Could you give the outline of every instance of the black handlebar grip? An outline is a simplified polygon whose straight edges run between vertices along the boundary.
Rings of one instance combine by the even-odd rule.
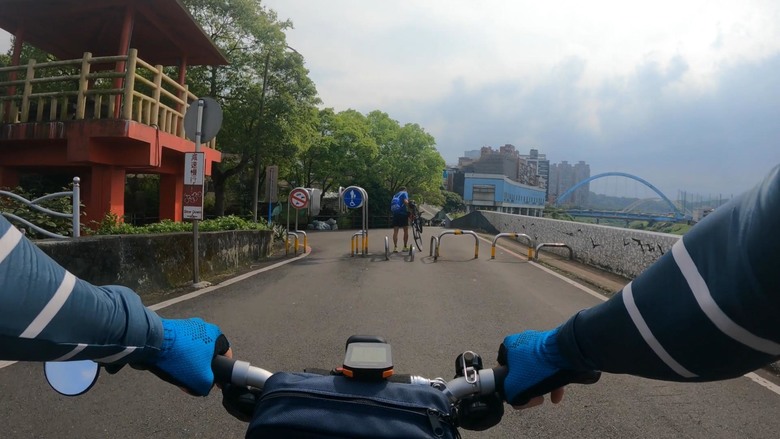
[[[230,383],[232,379],[233,368],[236,360],[220,355],[216,355],[213,359],[211,364],[215,379],[215,383],[223,384]]]
[[[550,393],[554,390],[572,383],[585,384],[593,384],[597,382],[602,374],[598,371],[564,370],[559,371],[529,388],[519,394],[509,403],[514,406],[527,404],[532,398]]]
[[[495,385],[495,391],[504,396],[504,381],[509,371],[507,366],[499,366],[492,369],[494,375]]]

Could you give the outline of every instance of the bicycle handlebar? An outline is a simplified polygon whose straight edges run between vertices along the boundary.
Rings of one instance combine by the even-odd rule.
[[[439,378],[431,379],[413,375],[403,376],[402,381],[414,385],[428,385],[443,391],[451,402],[456,403],[466,397],[473,395],[487,395],[502,390],[504,381],[509,369],[505,366],[500,366],[492,369],[484,369],[477,371],[472,371],[465,376],[456,378],[447,382]],[[215,383],[229,383],[240,386],[262,389],[266,381],[273,373],[258,367],[253,366],[248,362],[232,359],[222,356],[216,356],[212,362],[212,367],[215,377]]]

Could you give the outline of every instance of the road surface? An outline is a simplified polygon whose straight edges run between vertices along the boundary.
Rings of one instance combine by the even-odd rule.
[[[600,298],[500,248],[495,260],[490,260],[490,242],[480,241],[480,259],[474,259],[474,239],[470,236],[443,236],[438,263],[429,258],[427,247],[410,263],[408,255],[393,254],[388,262],[384,257],[384,236],[392,233],[387,230],[370,230],[369,256],[349,257],[351,231],[317,232],[309,234],[310,254],[304,258],[158,310],[166,318],[199,316],[219,324],[234,346],[236,357],[270,370],[297,371],[307,367],[331,368],[342,360],[345,339],[352,334],[378,334],[392,342],[396,371],[434,377],[453,378],[455,357],[465,349],[480,353],[488,364],[494,363],[498,345],[506,334],[532,328],[543,329],[554,327],[578,310],[601,303]],[[707,384],[668,383],[625,376],[605,375],[596,386],[569,386],[564,403],[520,412],[508,409],[500,426],[485,432],[461,432],[465,438],[630,438],[776,438],[780,429],[780,396],[746,378]],[[204,398],[191,397],[148,373],[126,367],[116,375],[102,374],[97,385],[87,394],[76,398],[59,397],[44,382],[41,364],[19,363],[0,369],[0,438],[60,437],[87,438],[188,438],[243,437],[246,425],[229,416],[222,408],[218,390]],[[426,247],[432,234],[442,229],[425,230]]]

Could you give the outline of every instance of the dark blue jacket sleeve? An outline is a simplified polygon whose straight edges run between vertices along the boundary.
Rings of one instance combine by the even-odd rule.
[[[158,352],[162,342],[162,326],[160,318],[142,304],[139,297],[132,290],[118,286],[97,287],[75,277],[41,251],[0,215],[0,360],[38,361],[91,359],[105,363],[131,363],[150,358]]]
[[[695,226],[653,265],[604,304],[580,312],[562,326],[558,339],[563,355],[579,368],[630,374],[673,381],[708,381],[735,377],[780,359],[780,167],[776,167],[758,186],[718,208]]]

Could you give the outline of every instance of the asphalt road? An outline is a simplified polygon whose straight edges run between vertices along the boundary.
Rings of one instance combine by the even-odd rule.
[[[168,318],[199,316],[219,324],[231,340],[237,357],[269,370],[301,370],[307,367],[331,368],[342,360],[345,339],[352,334],[379,334],[392,342],[396,371],[426,376],[452,378],[456,354],[468,349],[480,353],[490,364],[504,335],[528,328],[545,329],[557,325],[578,310],[600,303],[600,299],[500,249],[495,260],[490,260],[490,243],[480,242],[480,259],[474,260],[474,239],[469,236],[444,236],[441,246],[441,257],[434,264],[427,248],[410,263],[408,256],[396,253],[386,262],[382,240],[389,230],[370,230],[370,256],[349,257],[351,231],[310,233],[310,256],[158,311]],[[780,429],[780,396],[745,378],[707,384],[667,383],[625,376],[605,375],[597,385],[568,387],[565,403],[520,412],[509,409],[500,425],[484,433],[462,431],[465,438],[597,438],[776,438]],[[116,375],[102,374],[98,383],[88,394],[74,398],[61,397],[47,387],[40,364],[18,363],[0,370],[0,438],[66,437],[71,438],[132,438],[243,437],[246,425],[229,416],[222,408],[218,390],[205,398],[193,398],[147,373],[126,368]],[[428,229],[425,234],[427,247],[431,232],[438,233],[441,229]]]

